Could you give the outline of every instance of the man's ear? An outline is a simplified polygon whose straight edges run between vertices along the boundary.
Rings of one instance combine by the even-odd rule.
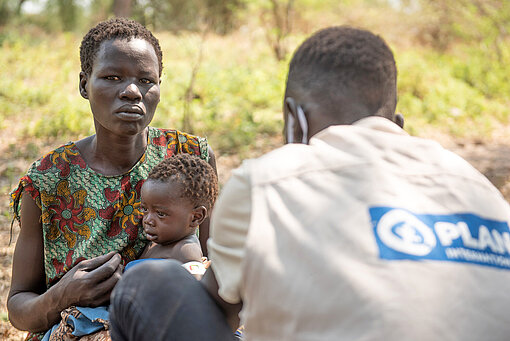
[[[296,101],[293,97],[286,97],[284,101],[284,137],[285,143],[295,143],[302,140],[302,132],[298,123],[298,114],[297,116],[298,109],[298,105]]]
[[[397,113],[394,117],[394,121],[396,124],[402,128],[404,127],[404,117],[401,113]]]
[[[79,75],[79,89],[80,93],[83,98],[88,99],[88,95],[86,87],[88,80],[88,76],[85,72],[81,71]]]
[[[204,221],[207,216],[207,209],[203,206],[199,206],[195,208],[194,208],[192,212],[192,217],[191,224],[189,224],[193,227],[199,227],[200,224]]]

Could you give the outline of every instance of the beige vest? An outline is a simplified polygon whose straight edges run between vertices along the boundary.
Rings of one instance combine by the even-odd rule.
[[[510,209],[497,190],[478,172],[459,157],[443,149],[436,143],[402,134],[392,123],[381,118],[371,118],[355,126],[332,126],[313,139],[310,146],[288,145],[249,163],[252,188],[252,218],[247,239],[241,290],[244,304],[241,316],[246,325],[246,341],[414,340],[510,340],[510,258],[503,232],[508,232]],[[487,225],[488,237],[479,230],[482,224]],[[440,255],[453,248],[448,257]]]

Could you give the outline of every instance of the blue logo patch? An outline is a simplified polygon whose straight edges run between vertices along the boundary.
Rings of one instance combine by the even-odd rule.
[[[432,260],[471,263],[500,268],[510,269],[510,230],[507,222],[485,219],[477,215],[465,213],[442,215],[416,214],[402,208],[382,207],[371,207],[369,210],[376,240],[379,250],[380,258],[390,260]]]

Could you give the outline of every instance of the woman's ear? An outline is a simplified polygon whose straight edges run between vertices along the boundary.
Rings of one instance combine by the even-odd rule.
[[[88,80],[88,76],[85,72],[81,71],[79,75],[80,80],[79,81],[79,87],[80,93],[83,98],[88,99],[88,95],[86,87]]]
[[[193,227],[199,227],[200,224],[204,221],[207,216],[207,209],[203,206],[199,206],[195,208],[194,208],[192,212],[192,217],[191,224],[189,224]]]

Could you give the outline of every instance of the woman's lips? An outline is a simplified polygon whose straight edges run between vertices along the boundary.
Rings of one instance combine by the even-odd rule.
[[[144,110],[140,107],[136,105],[123,105],[115,111],[115,115],[122,119],[127,120],[138,120],[144,116],[145,115]]]
[[[138,113],[128,112],[116,112],[116,116],[123,120],[130,121],[135,121],[140,119],[143,118],[144,115]]]

